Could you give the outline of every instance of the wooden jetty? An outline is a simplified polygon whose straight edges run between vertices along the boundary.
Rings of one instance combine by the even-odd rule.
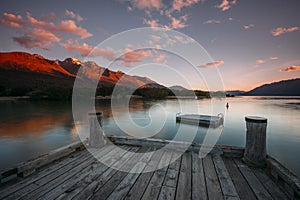
[[[119,171],[100,162],[94,157],[90,153],[84,146],[91,142],[84,141],[85,144],[78,142],[52,152],[33,160],[21,164],[1,172],[0,199],[131,199],[241,199],[300,199],[300,183],[297,177],[272,157],[268,156],[264,157],[264,165],[259,167],[252,164],[264,154],[260,153],[255,156],[250,156],[251,149],[237,147],[216,145],[212,153],[203,158],[198,157],[201,144],[191,144],[185,153],[181,154],[178,150],[184,145],[182,143],[155,139],[142,139],[122,137],[106,137],[107,142],[96,148],[89,148],[96,157],[106,161],[111,166],[124,165],[124,171]],[[162,151],[155,151],[172,142],[173,148],[167,148]],[[146,173],[132,173],[131,170],[137,168]],[[132,156],[131,152],[141,153],[146,152],[151,154],[136,154]],[[251,134],[251,129],[246,132]],[[242,161],[247,157],[247,162]],[[252,123],[251,119],[246,123]],[[121,147],[124,151],[116,147]],[[251,161],[251,165],[247,163]]]
[[[215,128],[221,126],[219,125],[223,125],[224,119],[223,113],[222,115],[221,113],[216,116],[203,115],[193,114],[177,114],[176,117],[176,122],[181,123],[191,124],[208,127],[212,127]]]

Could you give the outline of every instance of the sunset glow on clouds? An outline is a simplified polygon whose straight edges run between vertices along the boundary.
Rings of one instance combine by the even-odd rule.
[[[300,4],[299,0],[288,0],[284,2],[277,0],[271,5],[265,2],[260,1],[218,0],[214,1],[196,0],[128,0],[96,1],[92,3],[87,3],[77,0],[71,2],[54,0],[50,2],[30,2],[12,0],[3,3],[0,9],[1,51],[26,51],[32,53],[38,53],[54,59],[64,59],[68,57],[78,57],[79,59],[100,57],[112,62],[120,53],[124,53],[117,61],[127,66],[145,61],[164,63],[168,56],[159,52],[135,51],[131,48],[126,49],[101,48],[97,45],[114,34],[134,28],[145,27],[158,27],[181,32],[192,38],[182,37],[178,35],[176,37],[152,35],[145,43],[159,49],[168,46],[184,45],[197,42],[214,58],[222,58],[222,61],[203,64],[202,68],[218,67],[223,76],[226,87],[233,89],[240,88],[236,83],[243,82],[243,78],[251,79],[254,85],[264,82],[273,81],[285,78],[296,78],[300,76],[298,61],[300,53],[300,30],[298,11]],[[190,49],[190,54],[197,57],[198,53]],[[273,11],[266,18],[266,13],[271,7]],[[287,66],[284,70],[282,66]],[[262,71],[267,73],[258,73]]]
[[[286,33],[298,31],[299,29],[299,27],[293,27],[287,28],[279,27],[277,28],[272,30],[271,32],[273,36],[279,36]]]
[[[300,66],[294,65],[289,67],[288,67],[284,69],[278,70],[281,72],[287,72],[296,71],[300,71]]]
[[[217,67],[224,64],[224,61],[214,61],[216,62],[207,63],[203,65],[198,66],[201,68],[204,68]]]

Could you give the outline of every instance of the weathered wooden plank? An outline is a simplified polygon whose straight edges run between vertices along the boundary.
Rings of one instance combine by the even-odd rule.
[[[111,194],[107,199],[110,200],[114,200],[123,199],[130,189],[134,184],[144,169],[147,164],[150,160],[153,154],[153,152],[147,152],[146,154],[142,155],[142,156],[132,169],[120,183]]]
[[[223,158],[224,163],[228,171],[233,183],[240,198],[241,199],[256,199],[255,195],[253,192],[245,179],[232,159],[230,158]]]
[[[167,186],[162,186],[158,199],[159,200],[174,200],[176,192],[176,188]]]
[[[200,159],[197,153],[193,152],[192,153],[192,199],[195,200],[206,200],[208,199],[204,173],[203,168],[202,159]]]
[[[248,166],[241,161],[237,159],[234,159],[234,161],[245,178],[258,199],[272,199],[271,195],[268,192],[261,183]]]
[[[270,174],[278,186],[280,187],[288,194],[289,198],[294,199],[300,199],[300,181],[298,177],[284,166],[277,160],[276,159],[271,157],[272,156],[268,156],[267,160],[267,164],[268,174]]]
[[[49,176],[44,177],[41,179],[36,181],[32,184],[29,186],[25,188],[25,192],[23,191],[23,196],[24,194],[26,195],[21,198],[26,199],[33,199],[31,198],[37,199],[37,198],[42,196],[49,191],[53,189],[67,180],[72,177],[76,177],[80,174],[79,172],[83,171],[91,165],[92,163],[96,162],[96,159],[90,154],[89,154],[81,159],[77,159],[76,162],[69,166],[64,168],[59,169],[59,170],[52,174],[49,174]],[[114,149],[110,151],[108,152],[111,153],[115,152]],[[22,195],[17,195],[19,196],[17,197],[21,197]]]
[[[207,187],[207,191],[209,199],[221,199],[223,198],[221,189],[215,169],[214,165],[212,161],[211,155],[207,155],[204,159],[203,157],[203,164],[205,176]]]
[[[191,152],[187,152],[182,155],[182,158],[180,170],[177,187],[176,194],[176,199],[191,199],[191,189],[192,191],[191,182],[191,164],[192,166],[191,159]]]
[[[90,180],[95,176],[103,173],[107,168],[107,166],[100,162],[96,162],[86,168],[76,175],[71,177],[70,179],[66,179],[62,184],[58,185],[53,189],[46,193],[42,195],[42,199],[44,200],[49,199],[54,199],[56,198],[66,191],[71,191],[76,189],[76,184],[78,184],[82,182],[86,182]],[[105,150],[100,149],[92,155],[98,158],[100,158],[101,157],[104,161],[108,157],[110,157],[112,150],[109,151],[105,149]]]
[[[56,186],[61,184],[67,179],[73,176],[76,176],[82,170],[83,170],[95,161],[92,157],[88,157],[90,158],[83,160],[75,166],[67,171],[63,171],[60,175],[54,178],[49,178],[48,180],[44,179],[45,180],[38,181],[29,187],[25,188],[28,190],[20,199],[36,199],[38,198]],[[53,176],[55,175],[57,174],[53,174]]]
[[[142,197],[142,199],[146,200],[149,199],[157,199],[159,195],[160,190],[164,180],[168,166],[168,165],[170,162],[172,156],[172,152],[170,151],[165,151],[158,165],[158,170],[155,171],[144,193]]]
[[[181,162],[181,153],[179,152],[174,151],[172,156],[171,163],[172,161],[174,162],[169,165],[167,172],[163,185],[166,186],[173,187],[175,188],[177,184],[179,173]]]
[[[66,166],[74,162],[78,159],[87,155],[89,153],[85,150],[83,151],[57,163],[54,163],[47,168],[44,168],[46,169],[40,171],[36,174],[20,181],[14,184],[7,187],[2,187],[0,191],[0,199],[1,199],[20,190],[28,185],[33,183],[33,182],[38,180],[60,169],[61,168]]]
[[[222,191],[224,197],[227,198],[239,200],[240,199],[236,190],[229,174],[222,159],[220,155],[214,155],[212,156],[216,171],[218,176]]]
[[[39,168],[57,160],[58,160],[71,154],[78,150],[82,150],[84,147],[83,143],[80,141],[73,143],[63,147],[53,150],[46,154],[38,157],[29,161],[24,162],[19,164],[18,165],[8,169],[1,170],[0,173],[0,183],[3,183],[5,179],[9,179],[10,178],[6,176],[10,176],[13,175],[12,172],[15,173],[16,177],[26,177],[32,174]]]
[[[273,199],[281,200],[285,200],[288,199],[287,195],[283,192],[265,172],[261,169],[253,168],[252,170],[257,177],[265,187],[271,195]]]
[[[138,150],[138,148],[136,147],[132,147],[130,148],[131,152],[127,151],[121,151],[120,153],[116,153],[113,155],[114,159],[110,159],[111,163],[109,163],[111,167],[108,167],[106,171],[99,176],[93,178],[91,182],[85,183],[80,184],[78,188],[71,193],[71,194],[67,196],[67,199],[87,199],[91,198],[94,193],[97,189],[102,187],[117,171],[117,170],[113,169],[117,166],[119,166],[126,163],[131,156],[133,155],[132,152],[134,152]],[[111,162],[115,161],[115,163]]]
[[[11,194],[7,197],[5,198],[12,199],[16,199],[28,194],[31,192],[32,192],[48,182],[58,177],[62,174],[69,170],[70,170],[77,166],[82,162],[90,159],[91,157],[91,155],[87,153],[84,155],[83,155],[75,160],[76,161],[72,162],[69,164],[60,168],[56,171],[47,175],[42,177],[43,178],[38,179],[33,182],[29,181],[31,182],[30,184],[26,184],[25,186]]]
[[[104,186],[100,188],[98,187],[95,191],[91,198],[92,199],[107,199],[112,192],[128,174],[128,173],[133,166],[140,160],[143,154],[136,154],[130,158],[126,164],[122,167],[122,171],[117,171],[107,182]],[[143,148],[140,148],[137,153],[141,152],[145,152]]]
[[[137,199],[141,199],[142,196],[147,187],[150,180],[154,173],[163,154],[163,151],[155,151],[153,156],[152,156],[150,161],[146,167],[144,168],[143,172],[138,178],[136,182],[133,186],[128,193],[125,198],[125,200]]]
[[[200,151],[198,150],[202,147],[212,148],[215,151],[219,151],[224,153],[225,155],[238,157],[242,157],[244,152],[244,148],[222,145],[214,145],[214,146],[195,143],[189,144],[191,143],[179,141],[166,140],[151,138],[143,139],[131,137],[117,136],[108,136],[108,139],[112,142],[118,145],[130,145],[137,146],[161,148],[166,148],[170,150],[179,150],[177,149],[192,151]]]

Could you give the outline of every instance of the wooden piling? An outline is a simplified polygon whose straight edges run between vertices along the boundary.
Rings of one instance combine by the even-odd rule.
[[[247,130],[246,135],[246,145],[244,153],[243,161],[247,164],[251,166],[258,167],[264,167],[266,163],[266,135],[267,119],[262,117],[251,116],[247,116],[245,117]]]
[[[102,112],[97,112],[95,113],[89,113],[90,134],[89,141],[89,147],[95,148],[103,146],[105,143],[102,126],[103,115]]]

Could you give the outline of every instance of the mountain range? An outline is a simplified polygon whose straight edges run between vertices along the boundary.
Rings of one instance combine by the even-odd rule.
[[[113,71],[97,65],[96,63],[91,61],[87,62],[82,62],[74,58],[68,58],[63,61],[57,60],[49,60],[38,54],[31,54],[23,52],[9,52],[7,53],[0,53],[0,92],[4,90],[9,91],[18,88],[28,89],[30,91],[43,90],[50,87],[65,88],[72,88],[76,77],[85,85],[89,85],[89,82],[100,80],[97,87],[112,87],[117,83],[125,87],[146,88],[162,88],[165,87],[146,77],[134,76],[128,75],[121,71]],[[81,66],[83,73],[77,74]]]
[[[83,86],[89,87],[90,83],[97,81],[101,92],[109,94],[116,83],[119,85],[129,88],[148,88],[165,89],[166,87],[157,83],[149,78],[145,77],[128,75],[121,71],[113,71],[98,65],[93,61],[83,62],[74,58],[68,58],[62,61],[58,60],[49,60],[38,54],[31,54],[24,52],[4,52],[0,54],[0,96],[19,96],[32,93],[49,91],[54,88],[65,89],[69,90],[70,94],[76,77],[81,82]],[[296,96],[300,95],[300,78],[295,79],[285,80],[263,85],[247,92],[241,91],[227,91],[228,94],[235,95],[255,95],[259,96],[276,95],[283,95]],[[177,85],[169,88],[170,90],[179,91],[184,94],[187,89],[181,86]],[[78,72],[80,68],[82,69],[80,75]],[[152,90],[152,94],[158,91],[156,90]],[[56,91],[56,93],[61,93],[61,91]],[[110,87],[109,91],[106,90]]]
[[[283,81],[274,82],[269,84],[265,84],[255,88],[252,90],[248,92],[246,92],[242,95],[261,96],[300,96],[300,78],[296,78],[298,79],[281,80]]]

